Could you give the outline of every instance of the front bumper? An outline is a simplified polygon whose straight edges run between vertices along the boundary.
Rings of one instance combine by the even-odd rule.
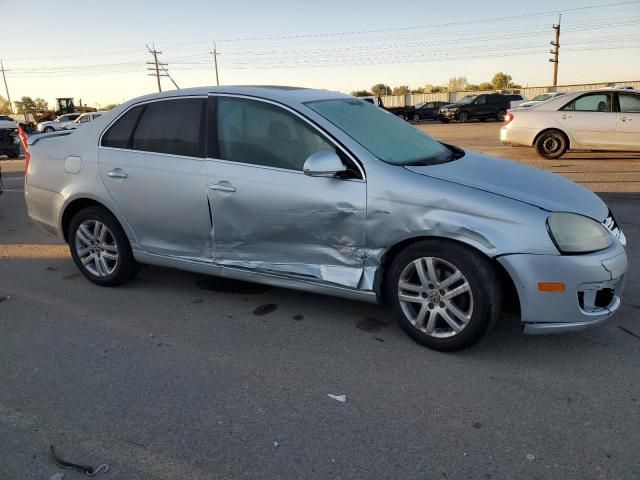
[[[625,277],[628,266],[625,250],[619,242],[615,241],[608,249],[590,254],[565,256],[517,254],[499,257],[498,260],[510,275],[514,282],[519,297],[522,323],[524,332],[530,334],[575,331],[601,323],[613,315],[620,308]],[[538,289],[538,282],[562,283],[566,286],[564,292],[543,292]]]
[[[456,118],[457,110],[452,110],[442,111],[442,110],[438,112],[438,118],[448,120],[455,120]]]

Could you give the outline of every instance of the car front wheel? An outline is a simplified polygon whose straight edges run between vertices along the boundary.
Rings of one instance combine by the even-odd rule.
[[[51,133],[55,131],[56,130],[52,127],[45,127],[43,131],[45,132],[43,133]]]
[[[504,121],[506,115],[506,111],[505,110],[501,110],[497,113],[496,118],[499,121]]]
[[[551,130],[546,132],[545,132],[538,137],[535,144],[536,149],[539,155],[547,159],[555,159],[561,157],[566,151],[568,147],[568,142],[566,137],[562,132],[555,130]]]
[[[130,245],[125,233],[115,218],[102,207],[89,207],[82,210],[74,216],[69,226],[68,239],[71,254],[74,262],[87,279],[99,285],[106,286],[115,286],[128,280],[136,274],[139,269],[139,265],[134,259]]]
[[[458,118],[457,118],[460,123],[466,123],[470,120],[470,116],[468,112],[464,111],[458,114]]]
[[[488,259],[468,247],[450,241],[426,240],[412,245],[400,253],[392,263],[387,280],[387,291],[391,296],[401,327],[417,342],[434,350],[453,351],[469,347],[480,339],[490,324],[496,323],[501,311],[502,297],[498,275]]]

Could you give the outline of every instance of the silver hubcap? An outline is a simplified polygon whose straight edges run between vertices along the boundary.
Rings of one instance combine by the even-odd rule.
[[[92,274],[99,277],[105,277],[113,273],[118,263],[118,248],[115,238],[110,230],[102,223],[96,220],[86,220],[80,224],[76,231],[75,238],[75,246],[77,254],[81,261],[84,268]]]
[[[467,326],[473,313],[473,295],[466,277],[451,263],[436,257],[424,257],[415,260],[407,265],[401,273],[398,285],[398,296],[402,310],[413,326],[427,335],[437,338],[444,338],[453,336],[459,333]]]

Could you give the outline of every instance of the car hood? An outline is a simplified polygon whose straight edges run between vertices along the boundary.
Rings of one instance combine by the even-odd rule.
[[[602,221],[608,216],[608,209],[604,202],[591,191],[561,176],[512,161],[494,158],[477,152],[466,151],[462,158],[446,163],[427,166],[406,166],[410,171],[423,175],[451,182],[503,196],[541,208],[548,211],[560,211],[578,213]]]

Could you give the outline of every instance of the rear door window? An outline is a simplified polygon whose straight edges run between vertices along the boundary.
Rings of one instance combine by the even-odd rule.
[[[595,93],[584,95],[570,102],[562,108],[562,110],[569,111],[598,112],[612,112],[612,93]]]
[[[158,101],[146,104],[143,112],[134,131],[130,147],[135,150],[196,157],[204,157],[204,150],[201,140],[201,126],[203,117],[205,101],[200,98],[184,98]]]

